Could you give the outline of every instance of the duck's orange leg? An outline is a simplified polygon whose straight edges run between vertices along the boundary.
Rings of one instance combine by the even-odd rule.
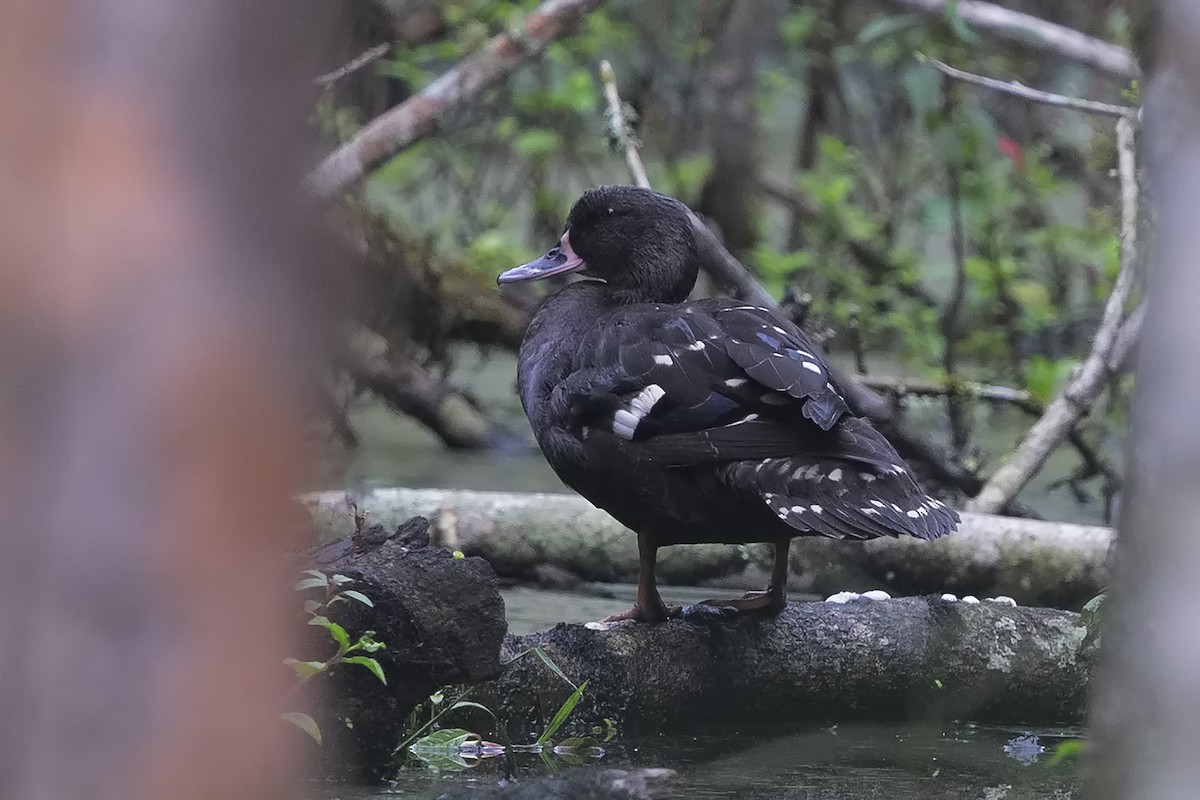
[[[657,623],[679,614],[679,608],[665,606],[659,594],[656,583],[656,557],[658,546],[656,538],[651,531],[638,532],[639,572],[637,594],[634,606],[628,610],[607,616],[599,622],[605,624],[629,620],[651,623]]]

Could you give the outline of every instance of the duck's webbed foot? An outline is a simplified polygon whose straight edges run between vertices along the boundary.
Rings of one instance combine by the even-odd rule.
[[[657,542],[651,532],[640,532],[638,536],[639,558],[640,565],[637,595],[635,604],[628,610],[607,616],[597,622],[587,624],[588,628],[606,630],[621,622],[632,621],[647,623],[659,623],[680,615],[679,607],[668,606],[663,602],[658,592],[655,580],[655,567]]]
[[[772,588],[765,591],[748,592],[742,598],[722,599],[710,599],[704,600],[689,608],[685,615],[689,615],[703,609],[711,609],[718,613],[755,613],[767,615],[773,615],[782,611],[786,606],[786,595],[783,591]]]
[[[659,599],[657,603],[652,602],[643,604],[636,604],[628,610],[609,615],[599,620],[597,624],[608,625],[626,621],[632,621],[648,623],[658,623],[680,615],[680,608],[666,605]]]
[[[769,615],[779,614],[787,605],[786,590],[788,571],[788,554],[790,539],[776,543],[774,562],[769,587],[766,591],[748,592],[742,598],[730,599],[708,599],[690,607],[684,612],[684,616],[705,612],[722,614],[727,613],[751,613]]]

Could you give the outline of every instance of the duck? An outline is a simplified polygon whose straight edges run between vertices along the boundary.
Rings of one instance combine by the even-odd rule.
[[[615,185],[589,189],[571,206],[561,238],[541,257],[501,273],[500,285],[575,274],[584,277],[548,294],[536,308],[518,351],[517,390],[539,447],[555,473],[567,485],[630,529],[638,537],[639,573],[634,607],[599,621],[659,623],[682,612],[662,602],[654,571],[659,547],[702,543],[773,544],[774,559],[767,589],[737,598],[702,601],[705,612],[773,615],[786,607],[789,545],[797,535],[852,540],[905,536],[931,540],[954,531],[960,518],[951,507],[924,492],[897,451],[868,420],[852,414],[823,355],[798,326],[771,309],[730,298],[690,299],[701,263],[690,209],[675,198],[639,186]]]

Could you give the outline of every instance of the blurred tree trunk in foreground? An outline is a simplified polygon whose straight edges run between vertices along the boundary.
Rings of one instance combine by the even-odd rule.
[[[281,595],[280,554],[287,544],[289,498],[300,478],[302,413],[312,375],[310,359],[325,333],[316,308],[322,298],[298,185],[310,156],[303,145],[317,64],[303,64],[329,26],[317,27],[318,4],[94,0],[18,0],[0,5],[0,345],[0,722],[0,796],[8,798],[263,798],[280,796],[288,737],[301,735],[276,719],[290,677],[283,668],[292,599]]]
[[[1200,561],[1200,429],[1196,424],[1196,405],[1200,392],[1200,320],[1195,307],[1200,294],[1200,230],[1195,223],[1200,211],[1200,5],[1182,0],[1166,0],[1160,7],[1163,18],[1155,68],[1145,95],[1145,155],[1151,198],[1157,212],[1158,232],[1149,278],[1149,313],[1137,371],[1129,484],[1121,517],[1112,591],[1103,646],[1107,662],[1094,699],[1095,751],[1090,759],[1089,798],[1194,798],[1200,783],[1200,596],[1195,590]]]

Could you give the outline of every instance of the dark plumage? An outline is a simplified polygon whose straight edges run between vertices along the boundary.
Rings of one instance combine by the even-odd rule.
[[[613,186],[587,191],[572,208],[561,241],[543,257],[500,275],[501,283],[575,272],[598,279],[573,283],[543,300],[521,345],[518,374],[521,399],[543,453],[558,475],[570,486],[638,533],[642,564],[637,606],[619,617],[658,621],[668,614],[654,586],[654,552],[661,544],[775,542],[776,566],[769,591],[734,601],[710,601],[740,610],[779,610],[785,602],[787,544],[794,535],[819,535],[853,540],[905,534],[931,540],[954,529],[959,516],[941,502],[924,494],[891,444],[865,420],[851,415],[820,354],[799,328],[767,309],[723,298],[685,302],[697,278],[698,260],[689,210],[673,198],[637,187]]]

